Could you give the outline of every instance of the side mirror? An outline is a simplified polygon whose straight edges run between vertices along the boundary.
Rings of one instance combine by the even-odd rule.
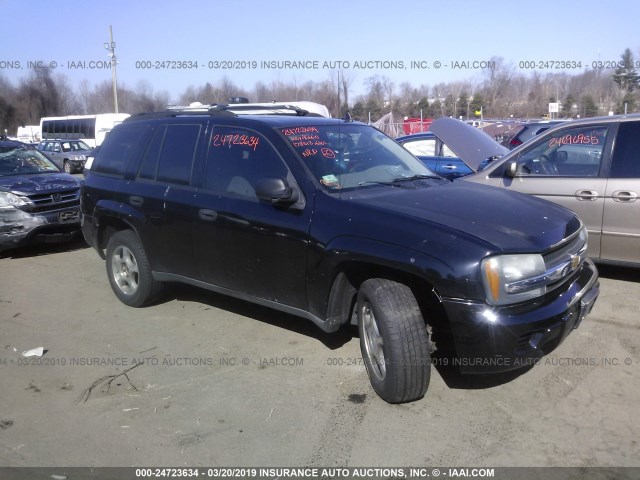
[[[515,178],[517,175],[517,168],[518,166],[516,161],[515,160],[507,163],[505,171],[505,175],[510,178]]]
[[[257,183],[255,187],[256,196],[261,200],[267,201],[275,205],[288,205],[296,203],[299,198],[299,193],[297,189],[289,186],[285,179],[281,178],[262,178]]]

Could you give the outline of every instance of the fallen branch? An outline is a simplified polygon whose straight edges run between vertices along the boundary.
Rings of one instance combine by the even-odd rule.
[[[92,383],[91,386],[84,390],[75,403],[86,403],[90,397],[93,390],[101,385],[100,392],[107,393],[110,389],[112,382],[119,377],[124,376],[134,390],[138,390],[136,386],[131,381],[127,373],[129,372],[143,363],[138,363],[116,375],[110,375],[102,377]]]

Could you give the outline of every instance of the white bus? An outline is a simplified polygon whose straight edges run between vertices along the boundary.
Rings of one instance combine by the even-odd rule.
[[[129,114],[99,114],[95,115],[85,115],[58,117],[45,117],[40,120],[41,140],[56,139],[78,139],[82,140],[90,146],[95,147],[101,145],[107,133],[116,125],[120,123],[130,116]]]

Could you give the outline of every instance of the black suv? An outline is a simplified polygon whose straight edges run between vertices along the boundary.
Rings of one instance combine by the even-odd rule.
[[[237,115],[220,106],[207,111],[172,111],[133,116],[114,128],[102,145],[84,185],[81,198],[84,237],[106,260],[107,274],[115,295],[127,305],[140,307],[154,300],[163,282],[178,281],[265,305],[311,320],[325,332],[335,332],[343,325],[357,322],[364,361],[374,390],[387,402],[407,402],[424,396],[429,382],[434,349],[448,345],[455,350],[453,359],[463,372],[494,372],[520,368],[555,348],[589,312],[598,294],[597,270],[586,256],[587,234],[579,218],[569,210],[540,199],[467,182],[452,183],[433,174],[421,162],[383,133],[365,124],[312,116],[297,108],[292,115]]]

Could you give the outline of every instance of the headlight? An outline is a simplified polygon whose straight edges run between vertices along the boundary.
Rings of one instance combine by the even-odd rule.
[[[490,257],[483,260],[481,265],[483,281],[488,303],[492,305],[506,305],[520,302],[543,295],[546,291],[545,264],[541,254],[519,254],[517,255],[505,255]]]
[[[20,197],[14,194],[7,192],[0,192],[0,208],[8,208],[13,207],[24,206],[28,204]]]

